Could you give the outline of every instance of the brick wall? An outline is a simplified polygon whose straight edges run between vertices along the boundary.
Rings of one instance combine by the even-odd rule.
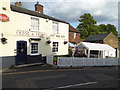
[[[38,1],[36,5],[35,3],[35,11],[39,11],[38,12],[43,14],[43,6],[39,4],[39,3]]]
[[[80,41],[80,33],[73,32],[69,32],[69,42],[74,43],[79,43]],[[76,38],[74,38],[74,33],[76,33]]]
[[[111,32],[104,40],[104,42],[103,40],[104,44],[107,44],[114,48],[118,48],[118,40]]]

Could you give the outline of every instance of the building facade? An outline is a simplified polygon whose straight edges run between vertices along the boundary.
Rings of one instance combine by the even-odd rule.
[[[0,10],[1,14],[0,19],[0,27],[2,27],[0,31],[0,50],[1,48],[0,55],[0,61],[3,65],[3,68],[8,67],[9,67],[12,65],[28,63],[41,62],[42,59],[43,61],[42,57],[44,57],[52,55],[64,55],[68,54],[68,43],[64,43],[64,42],[68,42],[69,23],[66,22],[49,16],[44,14],[43,11],[43,6],[41,6],[38,2],[35,6],[35,10],[37,11],[34,11],[23,8],[22,7],[21,3],[19,2],[16,3],[17,5],[10,5],[10,0],[6,0],[4,3],[3,0],[1,1],[0,2],[1,5]],[[19,7],[18,3],[19,4],[21,5]]]
[[[80,57],[96,58],[111,58],[116,57],[115,49],[107,44],[94,43],[86,42],[80,42],[76,47],[76,51],[75,56]]]
[[[75,49],[76,45],[80,42],[80,32],[70,25],[69,26],[69,56],[74,56]]]
[[[70,25],[69,26],[69,42],[74,44],[78,44],[80,41],[80,32]]]
[[[107,33],[101,34],[91,35],[87,37],[84,41],[84,42],[88,42],[95,43],[107,44],[115,49],[116,49],[116,55],[115,53],[116,57],[119,57],[119,53],[118,44],[118,40],[116,36],[115,38],[115,35],[111,32],[112,33]]]

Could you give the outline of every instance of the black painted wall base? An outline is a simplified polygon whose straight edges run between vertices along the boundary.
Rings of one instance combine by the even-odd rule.
[[[5,57],[0,57],[0,61],[1,65],[0,66],[0,70],[5,68],[9,68],[14,65],[18,65],[20,64],[16,64],[16,56],[7,56]],[[21,63],[24,64],[28,64],[37,63],[41,63],[46,64],[46,56],[42,57],[42,55],[34,56],[32,56],[28,55],[27,58],[26,63]]]
[[[46,58],[41,56],[41,55],[36,56],[32,56],[28,55],[27,58],[26,64],[27,63],[46,63]]]
[[[9,68],[13,65],[15,65],[15,56],[7,56],[5,57],[0,57],[0,68],[1,70],[7,68]]]

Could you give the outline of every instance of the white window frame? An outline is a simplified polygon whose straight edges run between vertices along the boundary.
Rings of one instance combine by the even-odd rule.
[[[76,38],[76,34],[75,32],[73,38],[75,39]]]
[[[57,41],[53,41],[55,42],[52,42],[52,51],[53,53],[57,53],[59,50],[59,42]],[[57,52],[56,49],[54,52],[53,49],[54,48],[53,44],[54,43],[58,43],[58,46],[54,46],[56,47],[55,50],[57,47]]]
[[[35,42],[31,42],[30,47],[30,55],[32,56],[39,55],[39,42],[37,41],[33,41]],[[38,45],[38,52],[36,53],[32,53],[32,43],[37,43]]]
[[[53,34],[59,34],[59,23],[54,21],[53,23],[52,21],[52,28]]]
[[[39,26],[40,22],[39,18],[35,17],[31,17],[30,20],[31,20],[30,27],[31,29],[29,30],[34,31],[39,31]]]

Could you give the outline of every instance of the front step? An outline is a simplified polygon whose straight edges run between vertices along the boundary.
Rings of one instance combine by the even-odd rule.
[[[14,68],[18,68],[31,66],[40,65],[45,65],[42,63],[34,63],[30,64],[26,64],[18,65],[14,66]]]

